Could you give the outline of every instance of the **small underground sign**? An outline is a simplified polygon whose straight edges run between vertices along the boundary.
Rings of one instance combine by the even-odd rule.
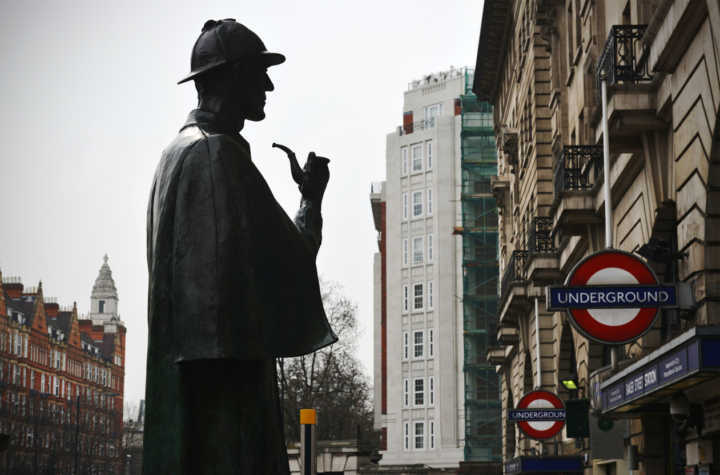
[[[508,414],[508,419],[517,423],[518,428],[529,437],[536,439],[546,439],[552,437],[561,431],[565,423],[566,413],[564,405],[557,395],[547,391],[539,390],[535,390],[523,396],[515,409],[511,409]]]

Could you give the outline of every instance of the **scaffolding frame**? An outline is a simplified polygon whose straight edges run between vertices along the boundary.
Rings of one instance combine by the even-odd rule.
[[[499,379],[494,367],[486,358],[488,347],[496,346],[498,291],[498,224],[496,203],[491,191],[490,177],[497,174],[497,158],[494,134],[492,106],[485,102],[479,102],[471,90],[474,70],[465,69],[465,93],[460,97],[461,111],[461,167],[462,183],[461,187],[463,262],[463,320],[465,431],[465,442],[464,455],[466,461],[502,461],[501,424],[501,411]]]

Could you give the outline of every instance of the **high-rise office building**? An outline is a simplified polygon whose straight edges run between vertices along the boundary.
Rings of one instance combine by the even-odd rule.
[[[372,184],[370,199],[380,248],[374,259],[375,315],[375,424],[382,434],[382,465],[424,464],[433,467],[457,467],[461,460],[492,460],[493,447],[499,446],[497,379],[493,368],[472,355],[485,355],[488,334],[494,332],[497,280],[496,251],[496,212],[489,185],[490,176],[496,174],[491,115],[469,92],[473,73],[465,69],[452,69],[411,82],[405,94],[402,125],[387,136],[385,182]],[[482,315],[464,291],[477,292],[476,272],[467,263],[487,269],[490,282],[482,282],[487,295],[474,295],[489,306]],[[487,453],[472,449],[475,440],[490,448]],[[479,430],[477,417],[486,419]],[[487,119],[487,127],[481,128],[482,118]],[[464,226],[472,214],[472,225]],[[483,327],[480,338],[477,325]],[[487,140],[489,147],[479,146]]]

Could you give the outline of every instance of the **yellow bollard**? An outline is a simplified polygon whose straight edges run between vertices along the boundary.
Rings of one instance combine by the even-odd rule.
[[[301,458],[300,456],[302,475],[316,475],[316,453],[315,428],[317,420],[317,415],[315,409],[300,409],[301,440]]]

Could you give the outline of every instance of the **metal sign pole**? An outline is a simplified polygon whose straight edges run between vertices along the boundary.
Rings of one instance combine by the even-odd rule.
[[[603,135],[603,166],[604,182],[603,186],[604,190],[605,210],[605,247],[609,249],[613,247],[613,233],[612,210],[611,194],[610,175],[610,163],[609,140],[608,126],[607,103],[607,77],[604,77],[601,82],[602,121]],[[617,370],[618,358],[618,347],[614,344],[611,348],[611,367]]]
[[[300,458],[302,475],[316,475],[315,431],[316,419],[316,411],[313,409],[300,409],[301,438],[301,449]]]

